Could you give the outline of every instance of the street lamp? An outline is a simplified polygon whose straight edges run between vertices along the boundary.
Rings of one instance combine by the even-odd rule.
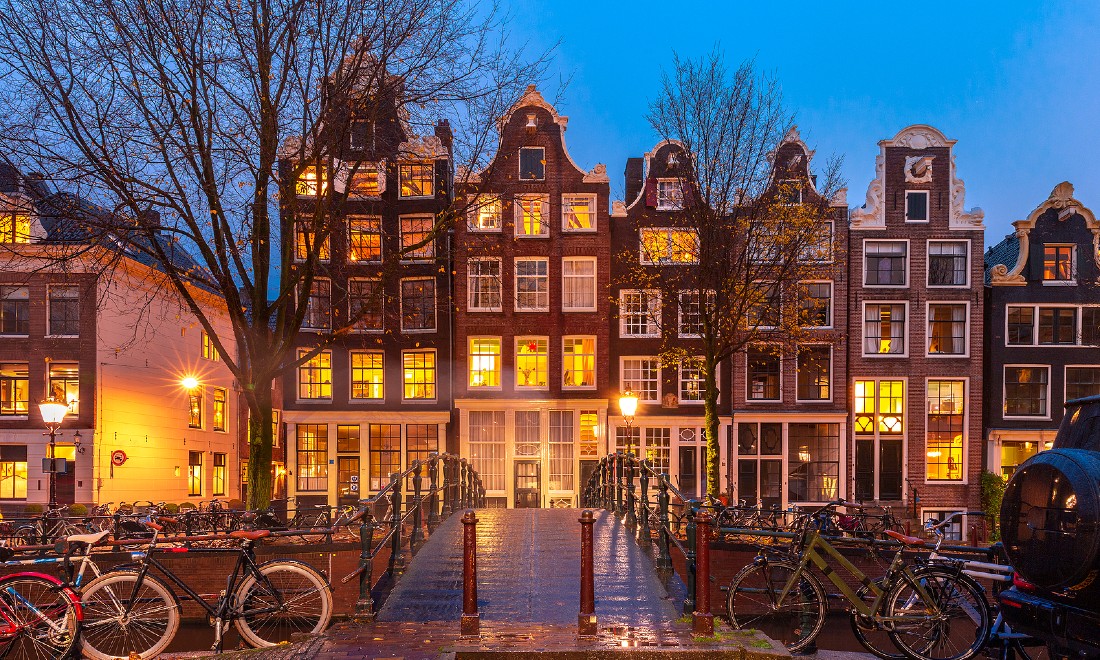
[[[68,410],[68,405],[63,401],[52,396],[38,403],[42,419],[47,429],[47,433],[50,437],[49,448],[50,469],[49,474],[49,509],[56,508],[56,480],[55,441],[57,432],[61,425]]]
[[[638,397],[629,389],[619,397],[619,402],[620,410],[625,422],[627,432],[628,450],[630,454],[633,446],[632,424],[637,410]]]

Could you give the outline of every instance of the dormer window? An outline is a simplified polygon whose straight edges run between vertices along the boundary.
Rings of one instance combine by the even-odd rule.
[[[31,227],[31,219],[28,215],[16,213],[0,215],[0,242],[5,243],[30,243]]]
[[[929,221],[929,191],[906,191],[905,196],[905,222],[917,222],[924,223]]]
[[[316,196],[319,194],[324,195],[327,191],[327,182],[324,168],[318,168],[315,166],[309,166],[303,169],[299,176],[296,187],[296,194],[299,196]]]
[[[349,197],[379,197],[384,189],[384,170],[380,168],[378,163],[363,163],[351,177],[349,189]]]
[[[796,205],[802,203],[802,189],[801,182],[793,179],[779,181],[777,193],[778,199],[782,204],[789,205]]]
[[[520,149],[519,160],[519,176],[521,181],[540,181],[545,179],[545,149],[541,147],[524,147]]]
[[[1043,283],[1053,283],[1066,284],[1075,282],[1074,245],[1043,245]]]
[[[371,122],[364,120],[352,120],[349,132],[349,144],[350,148],[355,150],[366,149],[371,146],[373,139],[373,128]]]
[[[682,210],[684,207],[684,198],[683,185],[680,179],[659,179],[657,182],[657,210]]]
[[[400,173],[400,197],[404,198],[417,197],[434,197],[434,163],[430,162],[417,162],[401,163],[399,167]]]

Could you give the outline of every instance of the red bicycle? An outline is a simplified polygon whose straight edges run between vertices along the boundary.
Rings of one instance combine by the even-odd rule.
[[[77,641],[79,628],[83,617],[79,596],[56,577],[42,573],[22,572],[0,578],[0,657],[17,659],[52,660],[69,657]],[[3,548],[7,553],[0,553],[0,560],[10,558],[10,549]]]

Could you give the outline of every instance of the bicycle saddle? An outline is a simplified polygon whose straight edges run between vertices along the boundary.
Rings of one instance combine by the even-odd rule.
[[[99,532],[66,536],[66,541],[70,543],[85,543],[90,545],[94,545],[110,534],[110,530],[105,530]]]
[[[918,547],[922,547],[926,545],[926,540],[918,537],[908,536],[898,532],[888,529],[884,531],[888,536],[908,546]]]

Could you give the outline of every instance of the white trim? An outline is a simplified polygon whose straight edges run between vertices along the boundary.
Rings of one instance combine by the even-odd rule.
[[[561,389],[564,391],[577,391],[596,390],[599,383],[599,375],[598,354],[599,350],[598,339],[597,335],[563,335],[561,338],[561,355],[562,361],[561,380]],[[566,340],[583,340],[591,339],[593,343],[593,384],[590,386],[565,385],[565,364],[566,354],[564,348]]]
[[[619,378],[620,388],[624,388],[626,379],[625,374],[625,360],[650,360],[656,363],[656,394],[654,399],[645,399],[639,396],[638,400],[639,404],[656,405],[660,405],[662,400],[662,383],[664,374],[661,366],[659,357],[654,355],[621,355],[619,358]],[[636,390],[633,391],[638,394]]]
[[[910,304],[908,300],[864,300],[861,304],[860,320],[861,356],[865,358],[908,358],[910,345],[909,338],[911,331],[911,323]],[[866,353],[866,324],[867,320],[866,309],[867,305],[903,305],[905,311],[904,332],[904,344],[902,353]]]
[[[378,264],[382,263],[383,259],[384,246],[381,215],[375,215],[358,213],[356,214],[349,214],[345,216],[346,239],[347,243],[346,248],[347,263],[352,265],[367,264]],[[370,220],[372,219],[377,221],[378,232],[359,232],[370,235],[377,235],[379,240],[378,251],[378,259],[374,260],[353,260],[350,258],[351,252],[351,236],[353,223],[363,221],[360,219]]]
[[[561,230],[565,234],[571,234],[575,233],[584,234],[594,233],[598,231],[598,218],[597,195],[593,193],[561,193],[560,198]],[[572,199],[581,199],[579,198],[587,199],[589,203],[591,222],[592,226],[588,228],[569,228],[566,219],[566,201]]]
[[[925,269],[926,273],[925,282],[926,287],[930,289],[969,289],[971,285],[971,239],[947,238],[930,238],[926,240],[925,253]],[[931,271],[929,267],[930,259],[930,247],[932,242],[941,243],[964,243],[966,250],[965,258],[966,262],[965,275],[965,284],[941,285],[934,285],[929,282]]]
[[[857,458],[857,443],[861,440],[868,440],[872,442],[873,453],[872,478],[872,499],[880,502],[883,498],[880,490],[881,472],[881,455],[882,439],[899,439],[901,443],[901,501],[908,501],[909,493],[905,486],[908,475],[909,416],[911,412],[909,380],[908,376],[879,376],[862,377],[856,376],[851,379],[851,390],[853,398],[851,435],[853,471],[851,475],[853,491],[852,496],[856,496]],[[881,386],[882,382],[902,382],[901,434],[884,434],[878,429],[877,418],[882,414],[879,408]],[[856,383],[862,381],[875,383],[874,410],[872,417],[873,432],[869,434],[860,434],[856,432],[855,420],[857,416],[854,397]]]
[[[468,233],[481,234],[503,233],[503,198],[500,194],[485,193],[467,198],[468,206],[466,212],[467,225],[466,229]],[[497,205],[497,220],[498,226],[494,228],[479,228],[472,219],[479,217],[481,209],[494,203]]]
[[[809,325],[801,326],[808,329],[833,329],[834,325],[835,311],[834,299],[835,297],[835,284],[833,280],[827,279],[809,279],[807,280],[800,280],[799,283],[804,285],[811,284],[828,284],[829,288],[829,294],[828,299],[829,303],[828,314],[828,324],[823,326]]]
[[[358,329],[353,325],[349,332],[355,334],[380,334],[385,332],[385,318],[384,285],[381,277],[358,276],[352,276],[347,278],[348,286],[348,295],[346,296],[348,308],[348,317],[349,323],[352,315],[350,290],[352,282],[375,282],[379,288],[380,304],[380,310],[382,322],[381,328],[377,329]]]
[[[903,196],[904,204],[903,218],[905,223],[912,224],[926,224],[930,223],[931,210],[930,205],[931,199],[929,190],[906,189]],[[924,196],[925,200],[925,219],[921,220],[911,220],[909,217],[909,196],[912,194],[920,194]]]
[[[619,321],[619,338],[657,338],[661,337],[660,321],[659,321],[662,309],[661,293],[659,289],[623,289],[619,291],[617,316]],[[647,332],[643,334],[627,333],[627,314],[623,313],[624,303],[624,294],[644,294],[647,309],[644,313],[647,317]]]
[[[826,342],[807,342],[796,345],[795,366],[795,402],[799,403],[820,404],[831,403],[834,397],[834,348],[833,344]],[[828,386],[829,397],[823,399],[805,399],[799,398],[798,391],[798,353],[801,348],[812,346],[826,346],[829,351]]]
[[[387,384],[385,351],[380,349],[352,349],[347,351],[348,361],[348,395],[347,399],[349,404],[381,404],[385,402],[386,398],[386,390]],[[355,354],[377,354],[382,356],[382,382],[381,384],[382,394],[381,398],[370,398],[354,397],[352,393],[354,392],[353,357]]]
[[[690,406],[696,406],[705,405],[705,396],[704,389],[705,383],[700,383],[700,390],[702,398],[697,400],[685,399],[682,397],[684,380],[683,375],[683,365],[685,361],[702,362],[702,356],[698,355],[692,355],[683,360],[677,367],[677,383],[676,390],[677,401],[679,405]],[[720,384],[721,370],[720,364],[715,368],[717,369],[716,378]],[[705,379],[702,365],[698,366],[701,374]]]
[[[503,311],[503,262],[501,257],[485,256],[487,257],[472,257],[467,260],[466,269],[466,281],[467,293],[466,298],[467,312],[474,313],[495,313]],[[494,276],[480,274],[474,275],[470,265],[475,263],[480,264],[493,262],[497,263],[497,273],[496,277],[498,305],[494,306],[483,307],[474,305],[474,299],[475,293],[472,285],[474,277],[480,278],[485,277],[490,278]]]
[[[1052,420],[1052,403],[1051,399],[1052,389],[1052,366],[1048,364],[1011,363],[1002,365],[1001,378],[1002,382],[1001,413],[1001,420]],[[1007,368],[1031,368],[1046,369],[1047,373],[1046,392],[1046,415],[1010,415],[1006,414],[1007,402]]]
[[[969,483],[969,452],[971,439],[970,432],[970,421],[972,401],[970,394],[970,377],[925,377],[924,412],[924,419],[925,435],[923,443],[924,447],[924,462],[925,468],[923,478],[925,484],[930,486],[943,485],[965,485]],[[962,382],[963,386],[962,402],[964,402],[962,440],[962,463],[960,469],[961,478],[956,480],[936,480],[928,478],[928,420],[930,413],[928,407],[929,383],[934,381],[939,382]]]
[[[398,198],[402,200],[429,199],[434,199],[438,194],[435,170],[436,160],[399,160],[397,164],[397,186]],[[428,166],[431,172],[432,194],[428,195],[424,195],[406,196],[402,194],[402,187],[401,168],[406,165],[424,165]]]
[[[504,372],[503,365],[503,337],[499,335],[468,335],[467,340],[465,388],[467,392],[490,391],[501,391],[503,387]],[[481,340],[495,340],[497,345],[497,352],[495,357],[495,374],[498,385],[476,385],[472,384],[474,352],[473,354],[473,342]],[[492,355],[479,353],[478,357],[492,357]],[[486,369],[478,371],[485,373]],[[489,371],[491,375],[494,371]]]
[[[600,292],[599,281],[598,258],[593,256],[563,256],[561,261],[562,265],[561,272],[561,312],[594,312],[598,310]],[[588,279],[588,276],[566,275],[566,263],[571,263],[590,262],[592,265],[591,283],[593,301],[591,306],[582,307],[566,305],[566,278],[581,279]]]
[[[887,239],[875,238],[877,239],[870,239],[864,238],[862,246],[863,247],[861,268],[863,276],[862,283],[863,287],[875,289],[884,288],[909,288],[910,284],[910,274],[912,255],[910,239],[893,238]],[[904,284],[868,284],[867,245],[875,243],[904,243],[906,251],[904,258]]]
[[[925,339],[924,343],[925,357],[939,359],[961,359],[970,357],[971,327],[971,307],[969,301],[937,300],[928,300],[925,306]],[[934,305],[941,306],[964,306],[964,349],[963,353],[930,353],[931,333],[930,307]]]
[[[1068,369],[1072,368],[1081,369],[1083,368],[1100,370],[1100,364],[1067,364],[1063,366],[1063,388],[1062,395],[1063,393],[1062,402],[1063,404],[1069,400],[1068,395]]]
[[[513,217],[513,238],[517,240],[522,239],[529,239],[550,238],[550,212],[549,195],[540,193],[523,193],[513,195],[512,199]],[[541,203],[539,226],[542,231],[537,234],[520,233],[519,229],[523,227],[521,201],[537,201]]]
[[[1077,244],[1071,243],[1044,243],[1039,246],[1043,251],[1043,262],[1044,276],[1046,267],[1045,254],[1045,248],[1050,247],[1058,248],[1065,247],[1070,248],[1070,265],[1072,276],[1069,280],[1048,280],[1043,277],[1039,278],[1042,286],[1077,286],[1078,272]]]
[[[639,227],[638,240],[639,264],[643,265],[666,266],[687,266],[699,264],[700,246],[700,241],[697,229],[669,226]],[[674,232],[681,232],[693,234],[695,247],[694,260],[690,261],[676,261],[671,258],[672,252],[672,242],[671,237]],[[646,252],[643,234],[650,232],[659,232],[663,234],[667,258],[662,256],[656,260],[650,259]]]
[[[431,263],[437,258],[436,241],[437,237],[433,232],[435,217],[429,213],[410,213],[398,215],[398,222],[401,257],[399,261],[402,263]],[[425,256],[421,255],[415,256],[404,254],[405,250],[405,229],[404,224],[405,220],[426,220],[429,222],[429,229],[427,233],[431,238],[430,242],[416,249],[421,250],[430,249],[430,254]]]
[[[518,335],[513,338],[513,363],[514,389],[518,391],[546,391],[550,389],[550,337],[545,335]],[[546,348],[546,385],[521,385],[519,381],[518,356],[518,348],[521,343],[531,342],[529,341],[540,341],[545,342]]]
[[[44,338],[56,339],[67,338],[80,338],[80,324],[83,319],[83,311],[80,307],[81,297],[81,285],[72,283],[51,283],[47,285],[46,300],[46,322]],[[52,334],[49,332],[51,325],[51,321],[52,297],[51,292],[55,289],[75,289],[77,293],[76,298],[66,298],[70,300],[76,300],[78,304],[78,330],[77,334]],[[2,335],[5,337],[15,337],[19,335]],[[215,350],[212,343],[210,345],[212,350]],[[22,335],[25,337],[30,335]]]
[[[746,404],[781,404],[783,401],[783,386],[784,358],[781,344],[777,344],[773,342],[753,342],[746,346],[744,354],[745,387],[744,398]],[[751,379],[749,352],[755,346],[777,346],[776,353],[779,359],[779,368],[778,397],[773,399],[769,398],[764,399],[754,398],[750,396],[752,384],[752,377]]]
[[[399,312],[401,320],[400,324],[402,333],[413,333],[417,334],[432,333],[438,332],[438,283],[435,277],[429,276],[416,276],[401,278],[398,282],[398,296]],[[404,320],[403,307],[404,301],[402,288],[402,284],[407,281],[417,281],[420,280],[429,280],[433,282],[433,324],[431,328],[417,329],[409,329],[404,327]]]
[[[659,211],[672,212],[681,211],[685,208],[684,199],[684,192],[687,185],[682,177],[661,177],[655,179],[655,185],[654,189],[656,198],[655,210]],[[661,188],[662,183],[666,184],[673,183],[678,185],[680,194],[680,201],[679,205],[670,205],[668,204],[662,205]]]
[[[438,350],[434,348],[416,348],[412,349],[401,349],[401,356],[400,370],[401,376],[401,399],[403,403],[418,403],[433,404],[437,402],[439,398],[440,382],[440,367],[438,355]],[[431,353],[433,356],[433,368],[435,375],[433,383],[433,388],[435,396],[431,398],[409,398],[405,396],[405,375],[404,359],[405,355],[410,353],[423,354]]]
[[[513,310],[517,313],[548,312],[550,308],[550,294],[549,283],[550,279],[549,268],[549,258],[536,256],[516,256],[513,261]],[[546,286],[546,305],[539,307],[520,307],[518,303],[518,296],[519,292],[518,281],[519,276],[518,271],[518,264],[522,261],[527,262],[529,261],[540,262],[546,265],[546,275],[528,276],[523,277],[537,277],[543,280]]]

